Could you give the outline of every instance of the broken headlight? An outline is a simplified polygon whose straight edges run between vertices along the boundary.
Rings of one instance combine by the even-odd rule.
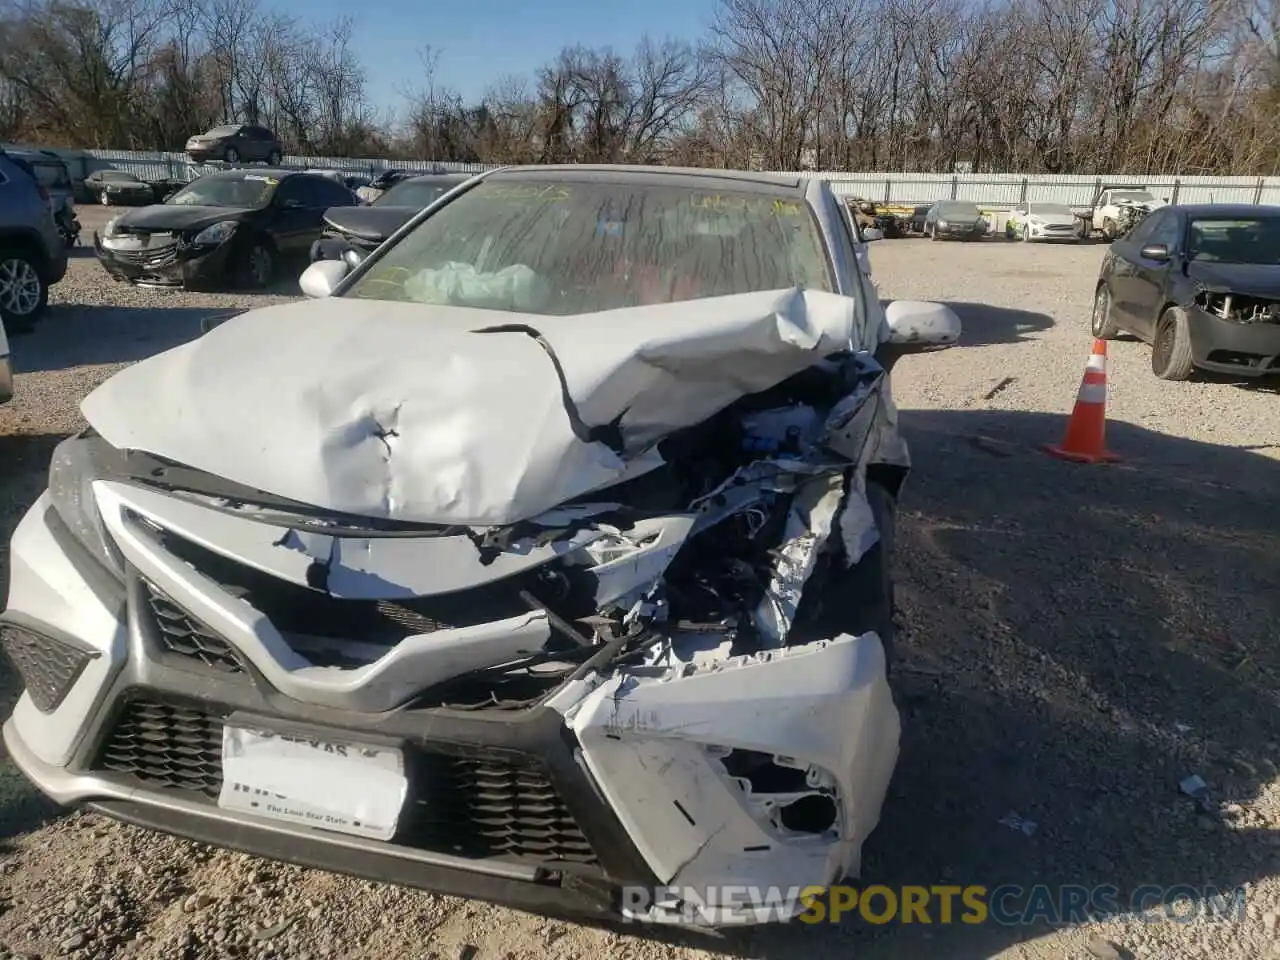
[[[123,562],[106,530],[92,490],[92,484],[97,475],[90,448],[82,435],[71,437],[63,441],[55,448],[50,462],[48,491],[54,510],[76,539],[89,551],[91,555],[119,577],[123,578]]]
[[[201,245],[216,246],[228,240],[235,231],[237,224],[233,221],[223,221],[214,224],[202,230],[195,235],[192,241],[193,245]]]

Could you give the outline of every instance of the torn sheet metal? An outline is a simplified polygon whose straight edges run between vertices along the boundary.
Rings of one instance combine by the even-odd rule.
[[[337,297],[271,307],[238,316],[196,340],[124,369],[90,394],[81,405],[87,419],[113,446],[144,451],[256,488],[328,510],[395,520],[486,526],[524,520],[621,477],[635,457],[672,431],[701,422],[739,398],[774,386],[829,354],[852,349],[857,301],[833,294],[795,289],[557,317]]]
[[[807,580],[816,566],[819,554],[825,547],[844,494],[845,475],[834,473],[809,480],[797,493],[788,512],[783,542],[776,548],[773,571],[755,614],[755,623],[764,647],[781,647],[793,624]]]

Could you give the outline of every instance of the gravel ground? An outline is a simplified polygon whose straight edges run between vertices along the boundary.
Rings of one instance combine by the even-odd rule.
[[[882,821],[867,847],[864,881],[889,884],[1115,884],[1123,901],[1139,885],[1248,888],[1246,921],[1145,922],[1135,915],[1071,927],[866,924],[747,933],[718,940],[660,932],[644,937],[560,923],[482,904],[385,887],[218,851],[82,815],[56,817],[8,767],[0,782],[0,943],[17,956],[100,958],[582,958],[607,954],[640,960],[728,957],[934,958],[1279,957],[1280,861],[1280,723],[1274,626],[1280,622],[1280,451],[1274,390],[1221,382],[1163,383],[1150,374],[1148,348],[1134,341],[1112,343],[1109,441],[1124,462],[1110,467],[1078,467],[1046,458],[1035,445],[1059,439],[1089,350],[1088,314],[1101,246],[1055,248],[1002,243],[932,244],[913,239],[876,243],[871,256],[883,296],[941,299],[956,305],[966,324],[961,347],[904,360],[895,372],[895,392],[917,465],[903,502],[898,563],[902,664],[895,681],[904,720],[903,752]],[[77,400],[116,368],[189,337],[209,310],[287,297],[208,296],[137,290],[105,281],[89,250],[81,249],[42,329],[15,342],[19,397],[0,415],[0,571],[9,530],[41,487],[50,446],[79,423]],[[1178,782],[1194,772],[1210,785],[1204,810],[1179,793]],[[1029,834],[1000,824],[1011,811],[1036,824]],[[0,675],[5,710],[15,694],[11,678]]]

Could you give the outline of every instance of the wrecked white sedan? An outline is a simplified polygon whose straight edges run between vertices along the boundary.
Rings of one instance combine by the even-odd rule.
[[[893,641],[891,561],[896,495],[909,466],[886,376],[894,357],[955,342],[960,321],[940,304],[877,301],[864,242],[825,181],[708,171],[578,166],[499,169],[476,178],[410,221],[354,270],[341,260],[313,263],[301,281],[313,300],[243,312],[193,341],[120,371],[82,403],[90,429],[56,448],[47,489],[14,532],[3,644],[27,687],[3,731],[10,757],[48,796],[141,825],[289,861],[564,915],[662,919],[681,907],[662,895],[640,909],[622,891],[743,885],[819,886],[856,873],[898,755],[899,722],[886,677]],[[719,925],[753,918],[731,902],[696,921]]]

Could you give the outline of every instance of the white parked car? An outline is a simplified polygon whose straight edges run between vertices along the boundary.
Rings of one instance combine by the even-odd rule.
[[[5,403],[13,397],[13,372],[8,342],[3,322],[0,320],[0,403]]]
[[[1102,191],[1095,202],[1092,217],[1092,229],[1110,241],[1124,235],[1146,214],[1167,205],[1165,200],[1157,198],[1145,188],[1109,188]]]
[[[910,464],[888,383],[897,356],[954,344],[961,324],[945,305],[878,301],[864,244],[825,180],[718,171],[576,165],[490,170],[411,220],[358,265],[320,259],[301,278],[310,301],[244,311],[188,343],[119,371],[82,403],[90,429],[55,449],[46,490],[13,535],[3,640],[27,687],[3,731],[9,758],[50,797],[199,840],[378,879],[541,909],[719,925],[764,918],[739,901],[688,917],[677,904],[633,896],[660,887],[825,885],[857,872],[899,752],[899,720],[888,682],[893,653],[893,551],[897,495]]]
[[[1020,204],[1013,208],[1006,223],[1005,234],[1008,240],[1019,239],[1023,241],[1062,241],[1079,242],[1083,231],[1083,221],[1075,215],[1069,206],[1060,203],[1032,201]]]

